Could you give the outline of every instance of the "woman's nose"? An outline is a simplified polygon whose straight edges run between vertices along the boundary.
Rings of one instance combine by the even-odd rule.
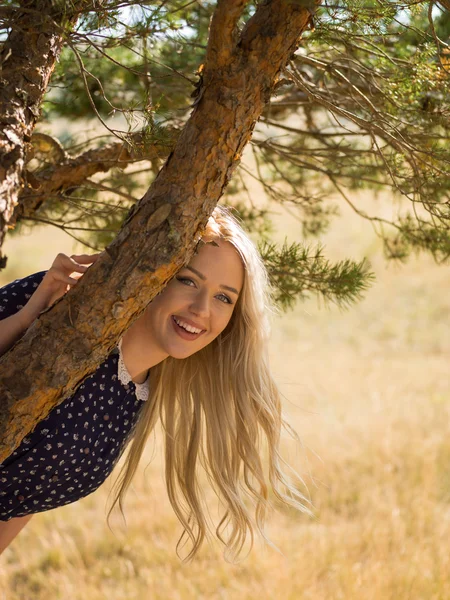
[[[200,291],[195,297],[192,301],[190,308],[191,312],[199,316],[204,317],[209,316],[210,308],[210,301],[207,293]]]

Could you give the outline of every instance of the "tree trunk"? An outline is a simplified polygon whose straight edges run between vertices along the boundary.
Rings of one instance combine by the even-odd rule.
[[[10,7],[11,21],[11,31],[3,46],[0,56],[0,249],[3,244],[5,235],[23,184],[23,172],[26,147],[40,113],[40,107],[49,82],[50,77],[62,48],[64,31],[75,23],[77,18],[75,2],[71,2],[71,12],[67,13],[65,9],[55,10],[50,0],[30,0],[22,3],[22,9]],[[6,265],[6,259],[2,255],[0,250],[0,269]]]
[[[92,266],[77,286],[32,325],[24,337],[0,361],[0,391],[3,412],[0,416],[0,461],[9,455],[27,433],[60,401],[73,393],[82,380],[87,377],[114,347],[122,334],[175,273],[190,259],[207,220],[223,192],[270,94],[280,70],[286,65],[311,17],[311,11],[297,0],[267,0],[261,4],[238,36],[237,21],[246,2],[237,0],[219,0],[213,17],[202,82],[194,109],[166,163],[144,198],[136,204],[116,239],[107,249],[104,256]]]

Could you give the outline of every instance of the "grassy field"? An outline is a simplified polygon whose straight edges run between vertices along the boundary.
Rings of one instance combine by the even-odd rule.
[[[167,500],[162,475],[162,462],[156,442],[155,458],[143,472],[153,452],[152,443],[128,499],[125,528],[119,513],[112,518],[112,532],[106,525],[105,512],[111,483],[79,503],[36,516],[4,554],[0,563],[0,600],[190,599],[383,600],[448,600],[450,596],[450,299],[449,267],[439,267],[424,256],[402,266],[385,264],[379,244],[368,225],[345,210],[324,240],[330,258],[369,256],[378,280],[362,302],[347,311],[320,307],[315,299],[298,306],[296,310],[275,320],[271,352],[274,372],[285,397],[285,409],[303,442],[300,449],[286,438],[284,452],[304,477],[314,506],[314,518],[283,510],[274,514],[267,530],[278,551],[258,542],[249,556],[236,566],[225,563],[218,544],[206,545],[192,564],[181,564],[174,551],[181,530]],[[299,238],[296,222],[279,215],[279,230]],[[26,256],[28,272],[34,268],[28,251],[14,245],[14,254]],[[21,267],[11,263],[12,277],[21,275]],[[377,201],[367,196],[366,208],[374,207]],[[382,210],[390,211],[390,201],[380,201]]]

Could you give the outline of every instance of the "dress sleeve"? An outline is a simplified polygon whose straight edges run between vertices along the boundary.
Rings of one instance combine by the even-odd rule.
[[[28,301],[42,280],[47,271],[43,271],[31,275],[22,279],[18,279],[5,286],[0,289],[0,321],[18,312]]]

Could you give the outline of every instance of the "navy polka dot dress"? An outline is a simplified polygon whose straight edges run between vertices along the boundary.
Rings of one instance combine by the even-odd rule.
[[[148,382],[136,386],[130,379],[117,348],[98,368],[93,375],[86,379],[73,395],[51,411],[21,443],[17,449],[0,466],[0,521],[52,509],[73,502],[92,493],[105,481],[130,440],[141,409],[148,393]],[[14,282],[0,289],[0,320],[12,315],[25,305],[46,273],[42,272]]]

